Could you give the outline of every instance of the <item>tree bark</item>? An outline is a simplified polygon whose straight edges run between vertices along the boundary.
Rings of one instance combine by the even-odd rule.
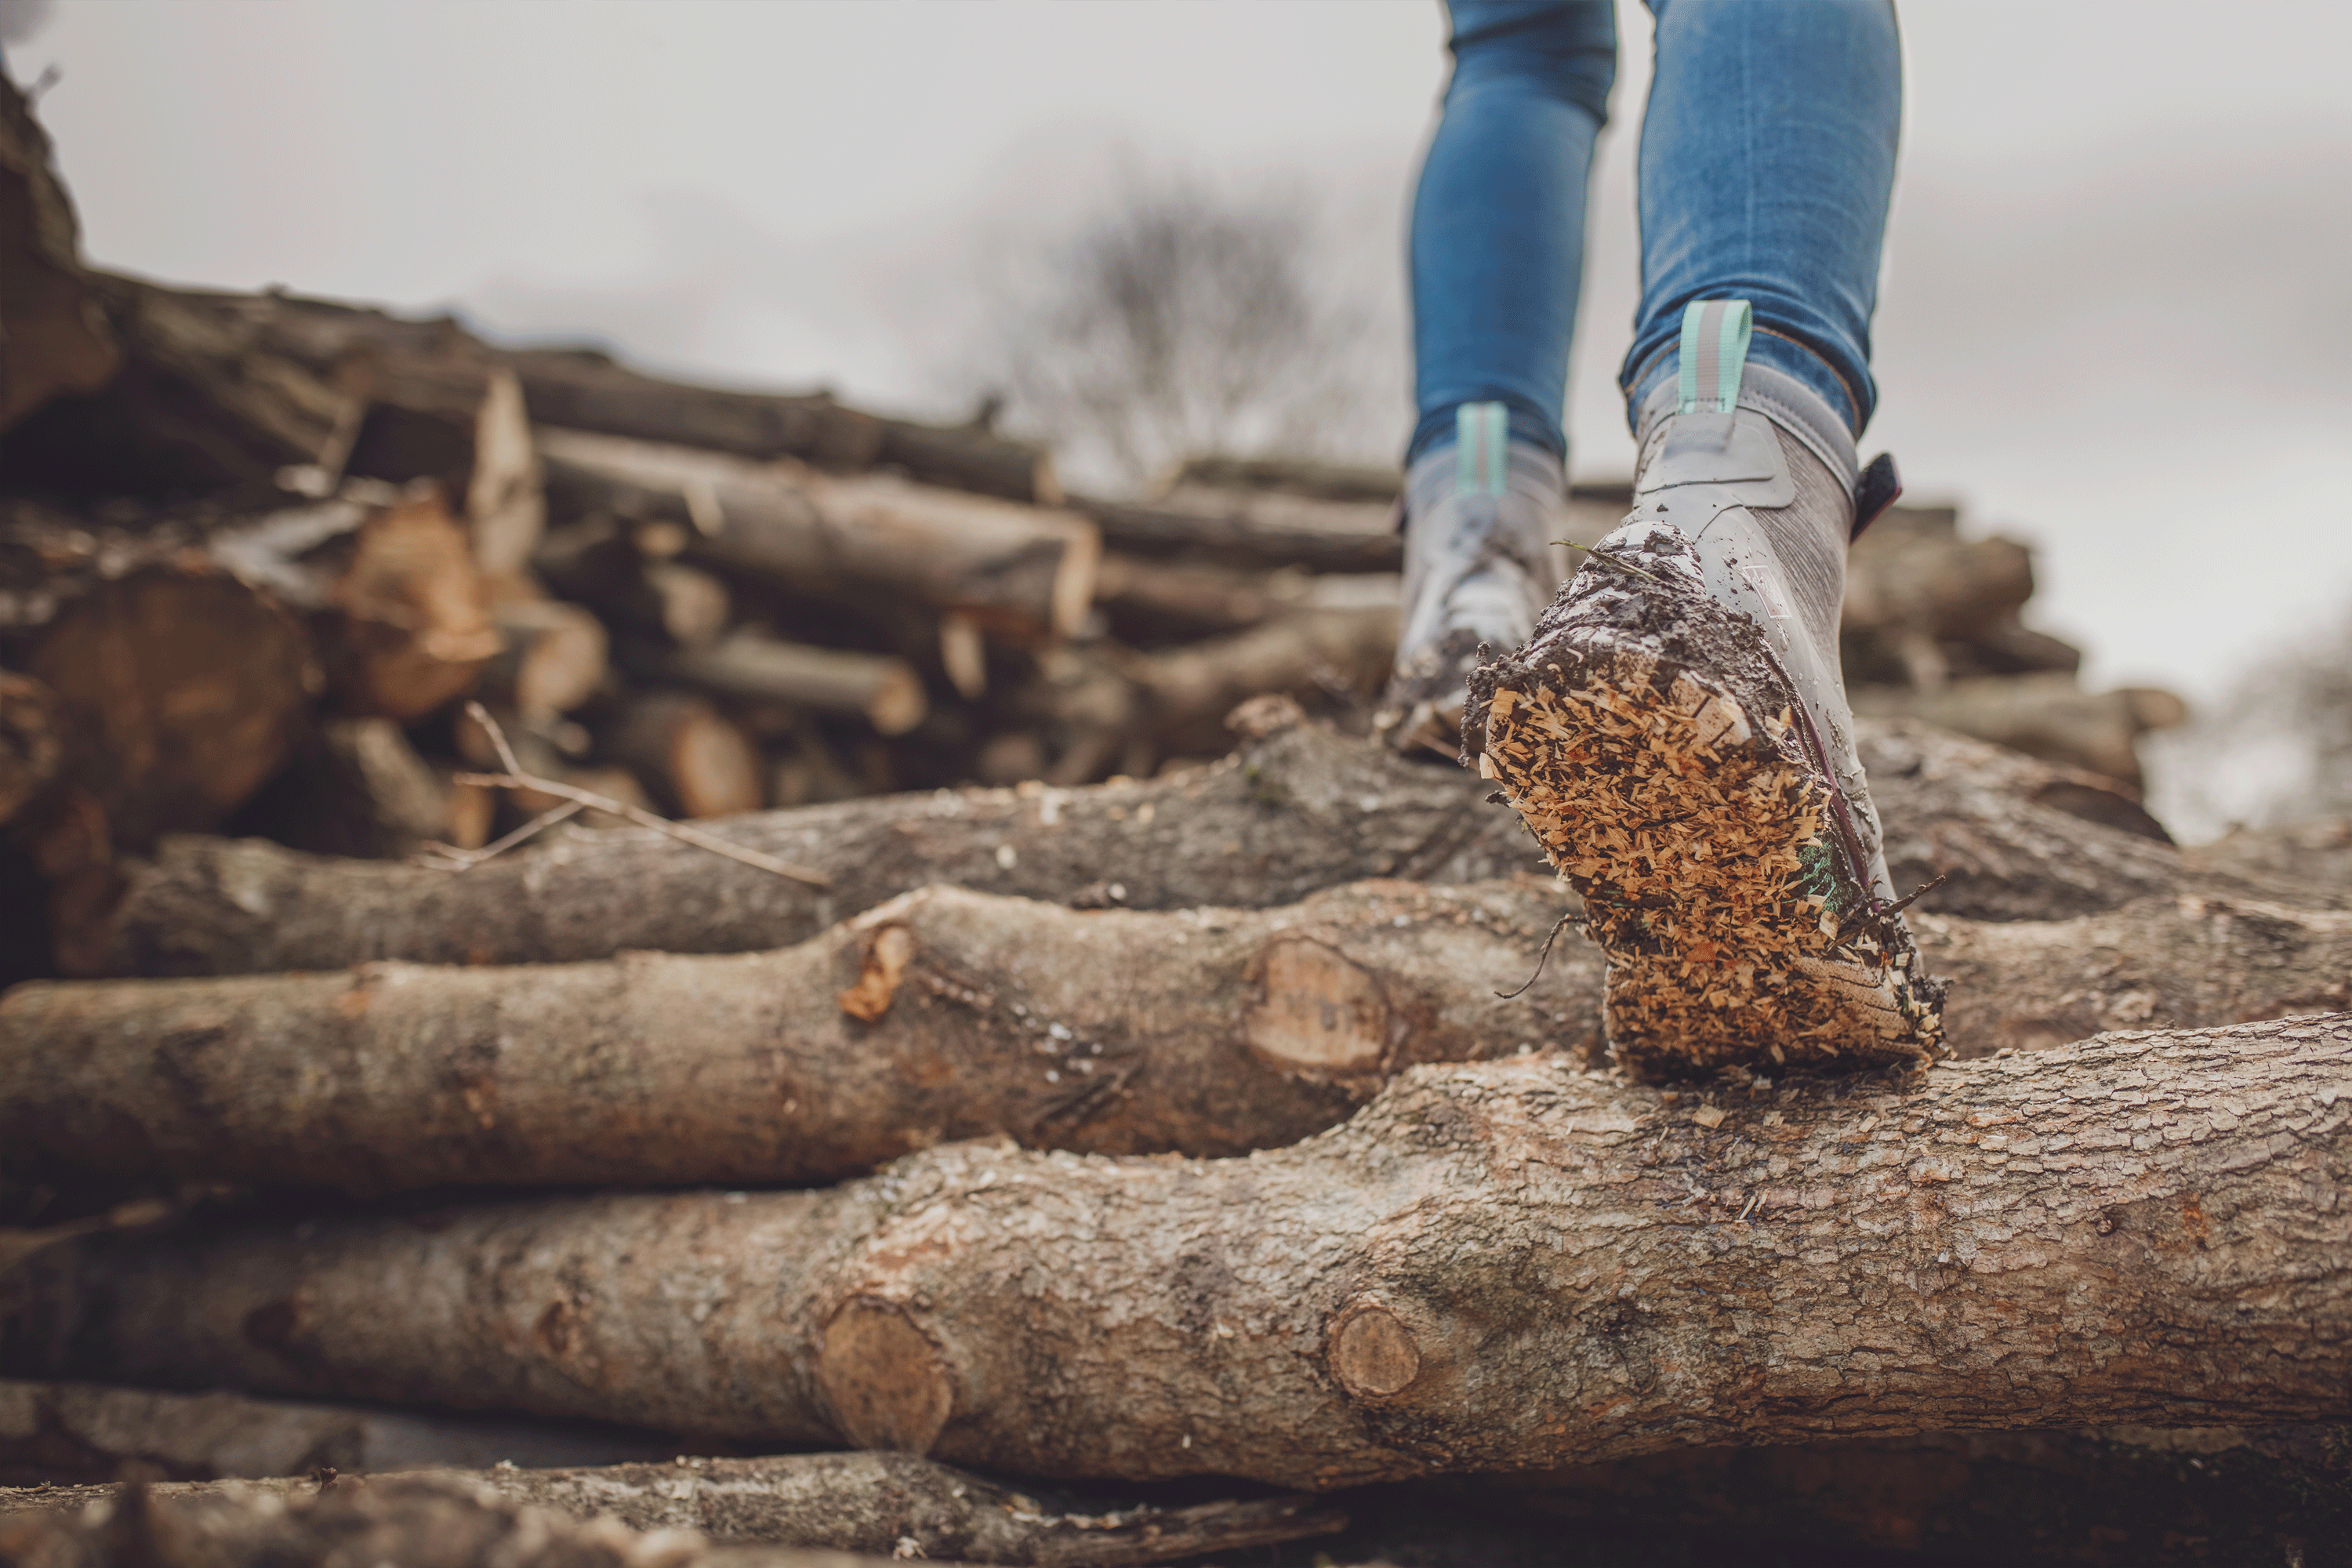
[[[2193,1033],[2111,1035],[2050,1051],[1937,1067],[1916,1077],[1668,1091],[1627,1084],[1555,1055],[1412,1070],[1339,1130],[1234,1162],[1093,1158],[960,1144],[908,1158],[878,1177],[823,1192],[566,1198],[166,1239],[92,1238],[38,1255],[7,1279],[5,1348],[12,1375],[97,1375],[602,1417],[770,1441],[847,1442],[1045,1476],[1234,1476],[1315,1489],[1420,1474],[1581,1464],[1690,1446],[2029,1425],[2213,1425],[2342,1418],[2352,1406],[2352,1019],[2342,1015]]]
[[[1398,633],[1398,608],[1392,603],[1365,607],[1296,609],[1255,628],[1220,638],[1138,656],[1127,663],[1127,673],[1142,689],[1155,741],[1163,756],[1215,755],[1227,742],[1222,721],[1237,704],[1259,694],[1276,693],[1297,698],[1344,691],[1367,700],[1378,694],[1390,673]]]
[[[723,581],[705,571],[669,559],[649,559],[615,518],[603,516],[569,522],[545,533],[530,563],[563,597],[588,605],[620,632],[686,647],[700,647],[717,639],[731,617],[731,595]]]
[[[1856,713],[1884,718],[1910,717],[2054,763],[2102,774],[2137,790],[2143,778],[2135,742],[2141,734],[2183,721],[2186,707],[2171,693],[2150,689],[2126,689],[2096,693],[2084,691],[2070,675],[2044,674],[1953,681],[1928,691],[1884,687],[1859,687],[1852,694]]]
[[[606,732],[603,750],[648,785],[667,810],[695,818],[729,816],[757,810],[762,800],[764,769],[758,751],[740,729],[701,699],[678,692],[656,691],[635,698]]]
[[[581,606],[551,601],[510,600],[493,608],[490,620],[506,645],[484,668],[481,685],[485,699],[496,708],[517,714],[527,722],[547,723],[585,703],[604,684],[608,668],[608,633],[600,619]]]
[[[1564,932],[1522,995],[1565,897],[1532,879],[1458,889],[1370,881],[1272,911],[1087,912],[940,886],[902,897],[789,951],[728,956],[637,954],[594,963],[506,969],[369,965],[354,973],[158,983],[31,983],[0,997],[0,1022],[19,1047],[0,1064],[0,1169],[320,1185],[368,1194],[446,1184],[773,1184],[836,1181],[945,1140],[992,1136],[1088,1152],[1225,1155],[1289,1143],[1340,1121],[1402,1067],[1553,1047],[1600,1061],[1601,953]],[[1992,923],[1920,916],[1916,933],[1931,971],[1954,980],[1948,1037],[1960,1057],[2049,1048],[2101,1028],[2221,1025],[2352,1005],[2352,913],[2242,906],[2182,895],[2063,922]]]
[[[790,643],[745,629],[715,643],[652,657],[647,663],[663,679],[727,695],[782,702],[793,708],[862,717],[881,735],[901,735],[919,725],[929,710],[928,696],[919,673],[904,660],[890,656]]]
[[[175,1480],[308,1476],[322,1465],[352,1475],[426,1468],[486,1468],[502,1462],[539,1468],[661,1459],[676,1454],[678,1440],[623,1430],[548,1423],[499,1422],[344,1406],[253,1399],[229,1393],[176,1394],[73,1383],[0,1382],[0,1487],[110,1482],[130,1465],[142,1465]],[[0,1494],[0,1514],[47,1505],[43,1494]]]
[[[791,456],[838,469],[893,465],[918,480],[1047,505],[1061,501],[1049,459],[1040,448],[971,427],[948,427],[880,417],[839,405],[828,395],[733,392],[667,382],[629,371],[595,350],[496,350],[471,336],[453,319],[404,320],[377,310],[287,295],[157,290],[249,358],[267,356],[326,378],[352,363],[368,364],[381,384],[427,376],[478,395],[495,368],[515,373],[533,419],[541,423],[767,458]]]
[[[1293,568],[1262,570],[1205,563],[1106,553],[1097,579],[1096,600],[1108,617],[1114,637],[1137,646],[1181,642],[1244,630],[1295,609],[1385,606],[1393,613],[1401,598],[1401,580],[1390,574],[1338,574],[1317,576]]]
[[[211,534],[202,547],[211,561],[313,616],[329,681],[338,705],[353,713],[417,719],[472,688],[485,665],[504,644],[464,527],[428,489],[381,507],[345,498],[281,510]]]
[[[1563,898],[1533,879],[1459,889],[1375,881],[1274,911],[1091,912],[940,887],[904,896],[792,950],[724,956],[639,953],[598,963],[508,969],[372,966],[352,973],[149,983],[26,984],[0,997],[0,1026],[17,1045],[0,1063],[0,1166],[318,1184],[370,1194],[446,1184],[811,1184],[851,1176],[940,1141],[988,1136],[1097,1152],[1233,1153],[1290,1142],[1340,1121],[1411,1062],[1474,1059],[1553,1045],[1598,1048],[1599,955],[1570,938],[1523,996],[1500,998],[1528,979]]]
[[[219,823],[289,760],[320,680],[304,626],[270,598],[223,572],[163,567],[100,584],[67,605],[44,630],[29,661],[29,674],[52,690],[70,718],[73,743],[65,766],[103,813],[106,836],[118,849],[143,850],[163,832],[208,829]]]
[[[299,1490],[247,1484],[207,1492],[133,1483],[76,1512],[24,1512],[0,1521],[0,1561],[51,1568],[212,1568],[224,1563],[325,1566],[348,1563],[432,1564],[434,1568],[886,1568],[891,1559],[808,1549],[714,1546],[694,1533],[640,1536],[614,1520],[579,1522],[510,1500],[457,1474],[405,1475],[372,1481],[323,1476]]]
[[[1178,506],[1172,499],[1152,503],[1135,503],[1074,496],[1068,505],[1096,523],[1106,547],[1145,557],[1192,556],[1227,566],[1272,570],[1291,566],[1315,573],[1397,573],[1402,568],[1402,538],[1392,530],[1322,526],[1302,520],[1276,521],[1230,496]]]
[[[573,1520],[611,1519],[635,1531],[693,1531],[722,1545],[783,1546],[1045,1568],[1105,1568],[1166,1562],[1331,1533],[1347,1526],[1347,1514],[1319,1499],[1295,1496],[1165,1507],[1113,1508],[1098,1502],[1031,1494],[911,1455],[835,1452],[751,1458],[689,1458],[572,1468],[499,1467],[444,1471],[432,1479],[468,1485],[502,1500]],[[162,1502],[278,1497],[293,1502],[317,1494],[318,1483],[307,1478],[266,1481],[238,1480],[155,1485],[152,1491]],[[0,1516],[80,1507],[114,1492],[110,1487],[0,1495]]]
[[[0,825],[5,825],[56,781],[64,764],[66,747],[64,706],[56,692],[37,679],[10,670],[0,669]]]
[[[122,365],[104,385],[86,395],[58,398],[8,432],[0,445],[0,468],[14,485],[100,495],[172,494],[271,479],[282,467],[314,465],[349,431],[359,412],[352,395],[299,363],[254,344],[250,335],[191,298],[131,279],[92,273],[89,283],[108,331],[122,347]]]
[[[1004,634],[1034,640],[1070,636],[1080,628],[1091,603],[1100,549],[1096,529],[1082,517],[878,475],[836,476],[786,459],[763,464],[705,451],[543,426],[539,444],[564,510],[671,518],[692,524],[688,558],[724,572],[748,573],[821,598],[850,587],[887,592],[940,611],[960,611]]]
[[[0,431],[15,425],[54,396],[94,392],[116,371],[121,355],[91,292],[79,255],[76,217],[68,196],[54,168],[50,142],[23,92],[12,82],[0,80]]]
[[[1408,761],[1300,721],[1288,714],[1223,762],[1160,779],[1066,791],[1044,787],[850,801],[742,818],[723,830],[739,842],[826,872],[835,884],[822,893],[647,833],[566,837],[455,876],[417,868],[323,860],[257,841],[173,839],[135,874],[128,896],[75,951],[105,953],[103,973],[188,974],[344,968],[369,960],[493,963],[580,961],[636,948],[687,952],[756,952],[804,939],[840,919],[932,881],[1066,902],[1117,882],[1132,909],[1290,903],[1318,889],[1377,875],[1456,884],[1543,869],[1538,852],[1507,809],[1483,801],[1491,786],[1465,772]],[[2183,875],[2177,849],[2078,815],[2130,804],[2045,764],[1911,724],[1862,727],[1894,879],[1904,891],[1948,871],[1927,909],[1987,919],[2064,918],[2177,889]],[[2209,889],[2308,905],[2320,900],[2226,872]],[[2032,798],[2048,789],[2073,812]]]

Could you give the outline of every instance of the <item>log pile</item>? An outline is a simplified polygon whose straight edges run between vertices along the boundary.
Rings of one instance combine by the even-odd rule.
[[[582,352],[498,349],[458,325],[284,296],[182,291],[83,269],[37,126],[0,112],[0,180],[46,218],[4,263],[48,282],[6,300],[0,518],[0,1562],[808,1563],[814,1551],[1029,1564],[1379,1556],[1464,1513],[1826,1547],[2156,1561],[2189,1525],[2248,1560],[2335,1549],[2352,1518],[2342,1423],[2352,1419],[2352,931],[2334,837],[2250,835],[2185,855],[2137,804],[2130,737],[2167,715],[2158,694],[2074,691],[2070,649],[2021,627],[2029,557],[1929,510],[1885,518],[1855,551],[1845,646],[1895,881],[1941,884],[1911,917],[1927,965],[1953,980],[1949,1060],[1911,1074],[1633,1083],[1609,1061],[1580,912],[1487,784],[1364,733],[1395,631],[1394,477],[1294,461],[1198,459],[1142,499],[1066,496],[1036,447],[791,395],[681,386]],[[1569,535],[1597,541],[1625,497],[1572,495]],[[2226,1493],[2182,1468],[2229,1454]]]

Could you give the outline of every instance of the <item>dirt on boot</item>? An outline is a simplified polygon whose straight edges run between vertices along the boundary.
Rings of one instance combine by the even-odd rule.
[[[1493,779],[1585,903],[1587,932],[1607,953],[1606,1027],[1612,1052],[1627,1068],[1652,1079],[1700,1075],[1732,1066],[1824,1070],[1925,1062],[1941,1052],[1942,985],[1927,975],[1900,918],[1873,911],[1870,868],[1858,865],[1806,718],[1758,628],[1708,595],[1695,550],[1677,531],[1656,525],[1622,530],[1563,591],[1524,650],[1481,665],[1465,714],[1465,760]]]

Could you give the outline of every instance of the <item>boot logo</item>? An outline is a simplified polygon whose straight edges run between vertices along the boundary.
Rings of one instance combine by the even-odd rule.
[[[1763,600],[1769,616],[1776,619],[1788,619],[1793,612],[1776,575],[1769,565],[1748,565],[1741,569],[1742,575]]]

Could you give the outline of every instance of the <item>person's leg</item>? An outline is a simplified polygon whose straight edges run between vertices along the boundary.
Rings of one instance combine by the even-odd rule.
[[[1466,710],[1465,739],[1583,899],[1589,931],[1609,953],[1606,1028],[1621,1061],[1662,1077],[1727,1066],[1834,1068],[1925,1060],[1940,1044],[1941,986],[1924,973],[1891,889],[1839,674],[1837,627],[1858,479],[1853,441],[1872,408],[1867,333],[1891,179],[1900,84],[1893,15],[1882,0],[1657,0],[1658,66],[1641,150],[1644,298],[1624,376],[1639,443],[1633,512],[1545,615],[1527,647],[1479,668]]]
[[[1756,328],[1748,360],[1791,376],[1826,399],[1855,437],[1866,425],[1876,396],[1869,368],[1869,335],[1895,160],[1902,89],[1898,35],[1891,0],[1654,0],[1656,66],[1643,126],[1639,167],[1643,295],[1621,381],[1636,420],[1645,397],[1674,374],[1683,312],[1692,300],[1747,299]]]
[[[1482,644],[1507,649],[1525,640],[1559,581],[1551,552],[1564,489],[1566,363],[1578,300],[1589,168],[1614,73],[1614,16],[1607,0],[1455,0],[1449,11],[1455,68],[1420,177],[1410,240],[1418,420],[1407,454],[1404,615],[1393,677],[1375,721],[1396,745],[1456,755],[1461,698]]]
[[[1410,250],[1417,419],[1406,463],[1456,438],[1456,409],[1465,404],[1503,403],[1512,437],[1562,456],[1566,369],[1580,282],[1588,174],[1615,72],[1616,28],[1609,0],[1455,0],[1449,9],[1454,68],[1422,170],[1412,216]]]

